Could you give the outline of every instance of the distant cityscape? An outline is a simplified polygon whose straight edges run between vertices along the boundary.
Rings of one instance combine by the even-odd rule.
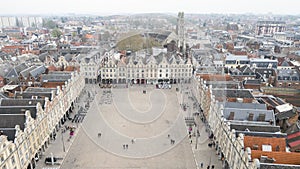
[[[207,137],[210,149],[222,169],[300,169],[300,16],[292,15],[216,14],[193,14],[180,12],[176,15],[159,13],[100,16],[0,16],[0,169],[21,169],[46,168],[45,164],[62,168],[75,168],[67,157],[73,150],[65,151],[65,146],[73,146],[65,142],[62,131],[69,130],[77,135],[77,130],[94,111],[93,104],[104,106],[99,102],[114,102],[116,108],[119,112],[117,100],[107,101],[104,97],[114,97],[114,90],[141,89],[145,95],[152,87],[173,97],[172,93],[178,97],[178,106],[184,117],[183,121],[188,129],[182,139],[188,140],[188,144],[197,147],[199,137]],[[207,163],[200,165],[208,158],[206,154],[190,146],[194,156],[196,164],[182,164],[181,168],[195,168],[214,167],[211,155]],[[61,138],[64,149],[63,163],[54,165],[54,157],[49,156],[49,149],[58,145],[57,137]],[[199,126],[205,126],[205,134],[199,133]],[[97,138],[106,137],[104,133],[98,133]],[[136,140],[132,139],[129,147],[134,145]],[[170,94],[162,89],[170,89]],[[143,156],[142,152],[133,154]],[[152,168],[157,168],[150,166],[138,166]],[[101,167],[94,162],[93,166]],[[73,139],[72,133],[68,141]],[[78,168],[86,167],[78,164]],[[170,144],[175,144],[173,138]],[[123,143],[124,150],[128,149]],[[66,124],[75,126],[70,128]],[[105,92],[101,97],[96,97]]]

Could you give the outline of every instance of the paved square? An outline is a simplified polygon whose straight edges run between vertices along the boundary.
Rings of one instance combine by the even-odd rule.
[[[175,88],[171,89],[155,89],[154,86],[140,87],[133,87],[120,89],[116,88],[110,89],[101,89],[96,86],[92,86],[90,92],[95,94],[95,98],[90,107],[86,117],[68,153],[63,162],[61,168],[65,169],[72,168],[116,168],[145,168],[152,169],[156,168],[173,169],[194,169],[198,167],[195,158],[204,157],[202,162],[208,159],[211,163],[211,158],[207,154],[202,156],[200,150],[206,153],[213,152],[206,147],[206,136],[203,136],[204,140],[202,143],[205,148],[197,148],[198,155],[194,155],[191,143],[187,136],[187,129],[184,120],[184,113],[179,104],[179,92],[175,92]],[[148,91],[143,94],[143,90]],[[172,139],[175,143],[171,144]]]

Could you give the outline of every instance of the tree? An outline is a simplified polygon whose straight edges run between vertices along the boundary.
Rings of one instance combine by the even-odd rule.
[[[62,34],[62,32],[57,28],[56,28],[52,30],[51,35],[54,37],[59,38]]]
[[[50,20],[43,20],[43,27],[50,29],[58,28],[57,27],[57,25],[54,21]]]

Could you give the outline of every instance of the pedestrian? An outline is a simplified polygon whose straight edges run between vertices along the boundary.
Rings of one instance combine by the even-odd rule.
[[[134,144],[134,139],[131,140],[132,144]]]
[[[170,134],[168,134],[168,138],[170,138]]]
[[[123,143],[123,149],[125,149],[125,145]]]
[[[191,133],[189,136],[189,139],[191,139]]]
[[[98,137],[101,137],[101,133],[98,133]]]
[[[192,144],[192,138],[190,141],[190,144]]]
[[[207,169],[210,169],[210,166],[208,164]]]
[[[201,162],[200,167],[203,168],[203,162]]]
[[[212,169],[214,169],[214,165],[212,165]]]
[[[128,144],[126,144],[126,149],[128,149]]]
[[[72,130],[70,131],[70,135],[69,139],[71,139],[73,137],[74,133],[74,131]]]
[[[171,138],[170,142],[171,140],[171,146],[173,144],[173,140]]]
[[[53,136],[54,140],[56,140],[56,133],[54,133]]]

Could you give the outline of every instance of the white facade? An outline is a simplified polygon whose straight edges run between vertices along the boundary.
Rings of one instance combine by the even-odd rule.
[[[91,83],[95,84],[98,80],[99,71],[100,67],[100,52],[96,51],[92,51],[94,52],[88,53],[86,57],[82,58],[80,64],[80,71],[82,76],[84,76],[86,84],[87,83]]]
[[[85,85],[84,81],[84,77],[76,72],[72,72],[71,75],[71,79],[68,80],[62,88],[58,87],[54,98],[46,98],[44,110],[39,103],[36,105],[37,115],[36,119],[31,118],[30,114],[28,111],[25,113],[26,119],[25,127],[24,131],[20,130],[18,124],[16,127],[16,137],[14,143],[7,141],[6,136],[0,136],[0,169],[26,169],[29,165],[31,169],[35,164],[35,158],[37,154],[42,153],[45,149],[50,139],[50,136],[61,122],[61,119],[65,118],[66,114],[70,108],[72,104],[78,97]],[[15,158],[15,161],[12,159]]]
[[[228,121],[223,117],[223,109],[218,102],[214,97],[212,93],[211,87],[206,86],[205,82],[201,79],[193,79],[193,84],[195,87],[193,91],[196,98],[199,103],[202,107],[206,122],[210,132],[214,134],[214,140],[216,144],[217,152],[223,162],[223,167],[234,169],[238,168],[239,169],[257,169],[255,162],[250,162],[250,159],[248,157],[249,153],[245,150],[243,140],[243,135],[239,135],[239,137],[236,137],[235,131],[230,129],[230,125]]]
[[[100,69],[101,77],[101,82],[105,84],[110,83],[122,83],[145,84],[151,84],[161,82],[165,82],[176,83],[185,82],[189,81],[192,76],[193,67],[189,59],[186,63],[178,56],[172,56],[168,57],[162,53],[160,56],[154,57],[153,55],[144,57],[140,56],[130,57],[124,57],[119,60],[117,60],[113,57],[108,56],[107,61],[103,62],[103,63]]]

